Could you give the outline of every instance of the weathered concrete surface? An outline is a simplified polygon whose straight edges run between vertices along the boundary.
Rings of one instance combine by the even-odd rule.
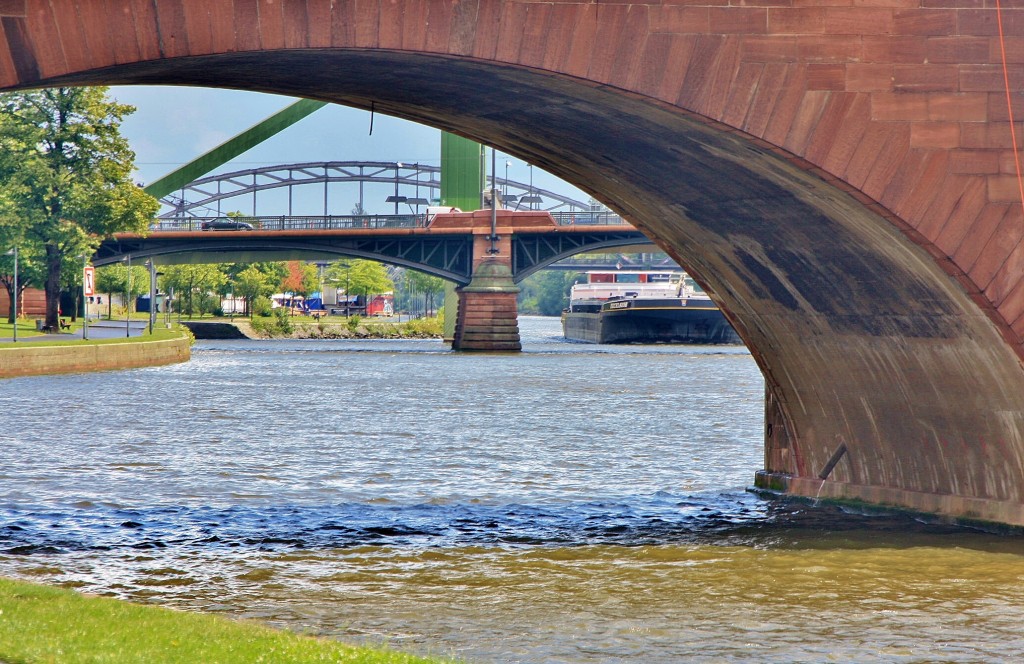
[[[1010,115],[1024,115],[1024,9],[1009,1],[1001,12],[977,0],[902,0],[729,3],[695,0],[683,3],[496,0],[369,2],[210,0],[0,2],[0,88],[65,83],[211,84],[310,96],[417,120],[489,143],[571,181],[612,205],[706,282],[757,358],[772,397],[766,469],[786,476],[789,491],[835,495],[1024,524],[1024,283],[1024,223]],[[824,480],[817,478],[841,444],[848,449]],[[1009,38],[998,38],[999,17]]]
[[[189,360],[191,340],[183,334],[180,339],[162,340],[158,341],[71,345],[67,346],[43,346],[26,343],[19,346],[0,349],[0,378],[127,369],[185,362]]]

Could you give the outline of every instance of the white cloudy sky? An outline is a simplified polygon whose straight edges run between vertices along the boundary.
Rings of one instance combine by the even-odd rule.
[[[123,122],[122,131],[136,153],[137,180],[145,184],[157,179],[290,104],[295,99],[273,95],[242,91],[176,87],[114,87],[109,93],[119,101],[137,106],[137,111]],[[313,161],[393,161],[438,165],[440,154],[440,132],[432,128],[378,114],[374,117],[373,134],[369,135],[369,112],[332,105],[323,108],[217,170],[223,172],[266,166]],[[586,195],[538,169],[532,169],[535,186],[586,199]],[[499,176],[504,176],[505,162],[509,160],[508,178],[522,182],[529,182],[530,170],[524,161],[498,154]],[[366,206],[369,212],[388,212],[390,205],[367,199]]]

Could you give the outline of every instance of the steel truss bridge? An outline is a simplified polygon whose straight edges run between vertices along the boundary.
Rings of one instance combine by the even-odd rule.
[[[407,208],[415,214],[440,196],[440,167],[425,164],[396,162],[331,161],[277,165],[219,174],[198,179],[160,199],[166,210],[159,216],[166,219],[217,216],[241,208],[251,209],[255,216],[260,208],[259,194],[286,189],[287,202],[277,202],[286,217],[293,217],[296,206],[295,188],[302,187],[304,196],[299,204],[304,208],[310,208],[310,188],[318,185],[323,190],[312,195],[317,197],[322,216],[329,216],[332,209],[341,206],[338,193],[329,186],[335,184],[357,185],[357,196],[345,198],[349,206],[354,199],[359,210],[365,210],[366,194],[365,185],[372,185],[377,192],[387,187],[389,192],[388,201],[394,205],[395,215]],[[513,209],[540,209],[550,211],[587,211],[593,209],[591,204],[525,183],[498,177],[495,186],[507,206]]]
[[[316,216],[230,217],[244,230],[203,230],[203,224],[222,217],[170,217],[158,219],[147,236],[119,235],[102,243],[93,259],[95,265],[113,264],[129,256],[134,261],[152,259],[158,264],[277,261],[284,260],[333,260],[343,256],[365,258],[422,271],[465,285],[472,277],[474,232],[472,228],[433,229],[426,215],[349,215],[345,216]],[[650,240],[616,215],[605,212],[550,212],[555,224],[548,228],[526,227],[513,229],[511,237],[513,278],[518,282],[536,271],[578,254],[618,248],[631,248],[635,251],[652,251]]]

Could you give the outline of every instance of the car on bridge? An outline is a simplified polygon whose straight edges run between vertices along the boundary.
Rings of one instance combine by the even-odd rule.
[[[254,230],[253,225],[247,222],[228,217],[226,218],[220,218],[203,222],[200,227],[203,231],[212,230]]]

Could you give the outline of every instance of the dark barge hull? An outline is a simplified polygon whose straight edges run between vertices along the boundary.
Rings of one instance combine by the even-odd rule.
[[[613,344],[636,343],[648,344],[663,343],[696,344],[742,344],[741,340],[717,307],[707,304],[705,300],[629,300],[611,301],[604,304],[599,312],[566,311],[562,316],[563,332],[566,339],[590,343]]]

